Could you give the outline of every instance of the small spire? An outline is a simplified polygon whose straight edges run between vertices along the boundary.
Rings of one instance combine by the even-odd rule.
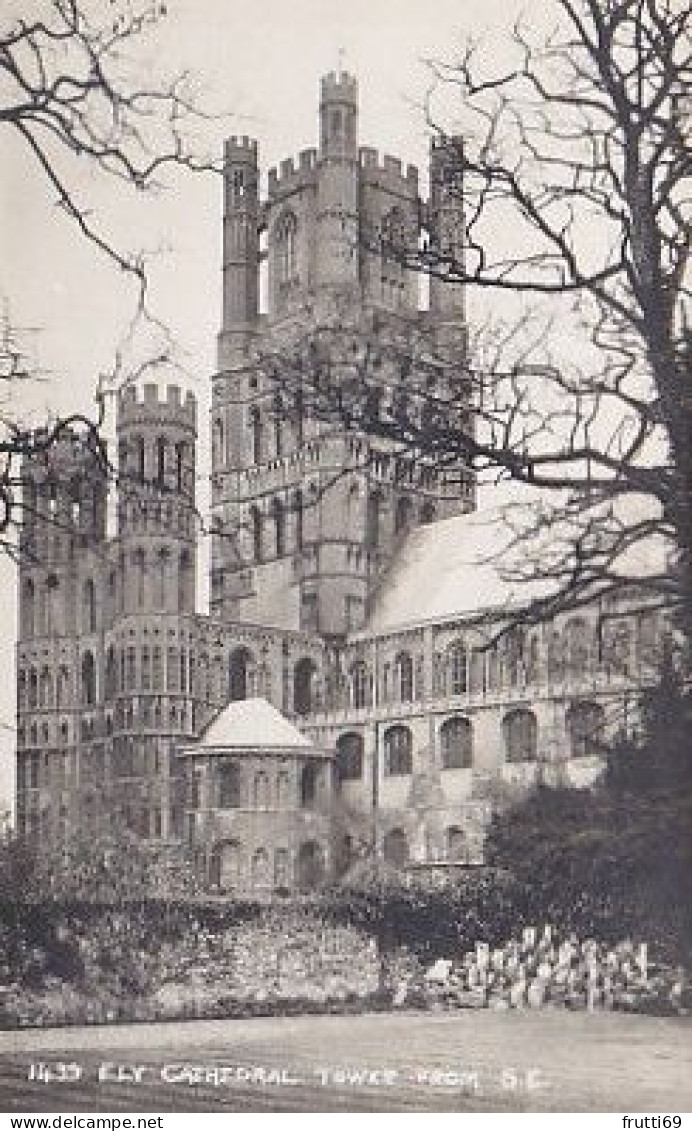
[[[344,47],[340,46],[338,49],[338,58],[337,75],[340,80],[344,72],[344,67],[343,67],[346,51]]]

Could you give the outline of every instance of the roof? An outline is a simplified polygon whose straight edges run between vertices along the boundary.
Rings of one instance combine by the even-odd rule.
[[[310,748],[312,744],[296,727],[265,699],[259,697],[231,702],[224,707],[203,733],[197,745],[197,749],[212,748],[237,749],[266,749],[270,748],[285,749],[295,748],[300,749]]]
[[[362,633],[367,636],[437,621],[450,620],[519,608],[556,590],[559,583],[546,577],[524,580],[517,573],[536,556],[547,566],[552,546],[571,535],[558,525],[551,526],[524,545],[515,544],[519,511],[511,512],[505,506],[468,513],[415,528],[407,536],[373,599],[370,612]],[[660,538],[651,537],[628,549],[610,569],[634,583],[664,569],[664,546]]]

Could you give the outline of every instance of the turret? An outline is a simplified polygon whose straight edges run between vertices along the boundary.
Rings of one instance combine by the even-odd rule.
[[[443,322],[455,322],[463,325],[465,317],[465,294],[463,284],[450,281],[445,277],[447,268],[454,274],[454,265],[463,263],[463,234],[464,230],[462,164],[462,138],[454,137],[432,140],[430,163],[430,236],[433,253],[439,255],[441,271],[433,273],[430,282],[430,310]]]
[[[230,137],[224,144],[223,294],[222,328],[219,341],[219,370],[227,369],[236,351],[243,348],[256,325],[258,305],[259,236],[258,229],[258,158],[256,141],[245,137]]]
[[[150,383],[141,392],[129,385],[119,396],[117,424],[118,450],[118,535],[120,546],[121,612],[154,611],[193,612],[195,607],[195,565],[196,543],[195,486],[196,403],[192,393],[182,394],[178,387],[169,385],[165,391]]]
[[[355,288],[358,281],[358,150],[357,127],[357,81],[346,73],[330,73],[322,79],[320,107],[320,171],[318,180],[317,221],[317,245],[320,250],[317,263],[317,281],[319,286],[340,290]]]

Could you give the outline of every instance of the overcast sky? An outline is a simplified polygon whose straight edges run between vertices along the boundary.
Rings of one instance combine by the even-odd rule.
[[[422,105],[431,78],[422,61],[426,56],[451,59],[468,35],[483,36],[500,55],[502,39],[522,5],[513,0],[285,0],[168,0],[168,14],[149,44],[151,66],[194,74],[203,102],[226,117],[206,124],[203,144],[218,154],[226,134],[246,133],[258,138],[263,170],[317,142],[318,78],[340,64],[357,76],[360,90],[359,140],[425,168],[428,137]],[[131,308],[132,294],[113,268],[79,238],[14,138],[0,135],[0,294],[9,301],[12,322],[29,329],[23,338],[44,379],[29,390],[13,390],[13,410],[36,419],[63,411],[90,411],[97,374],[109,372]],[[136,201],[118,185],[106,191],[94,184],[85,165],[81,190],[97,221],[132,248],[161,249],[152,269],[153,304],[175,329],[190,382],[200,400],[202,429],[206,428],[206,393],[215,358],[215,337],[219,327],[221,204],[220,184],[214,177],[178,178],[156,200]],[[0,560],[0,624],[5,644],[0,679],[0,797],[11,795],[14,740],[14,642],[17,634],[14,567]],[[523,7],[535,24],[551,9],[550,0],[525,0]],[[10,8],[27,15],[27,0],[3,0],[0,24],[6,25]],[[454,110],[450,106],[445,127],[454,129]]]

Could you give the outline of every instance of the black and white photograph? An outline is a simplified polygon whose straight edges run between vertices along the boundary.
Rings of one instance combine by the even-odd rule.
[[[692,1107],[692,426],[691,209],[692,10],[681,0],[39,0],[0,2],[0,1101],[7,1127],[170,1127],[176,1113],[502,1113],[610,1113],[608,1127],[680,1129]],[[70,1113],[42,1124],[22,1116]]]

